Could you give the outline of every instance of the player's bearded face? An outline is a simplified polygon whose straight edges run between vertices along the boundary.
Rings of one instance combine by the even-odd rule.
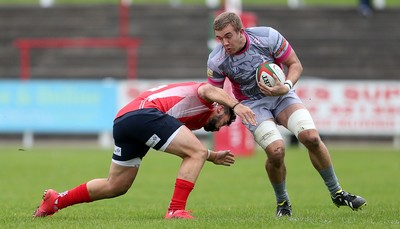
[[[216,115],[215,117],[210,118],[207,123],[203,127],[205,131],[211,132],[218,131],[219,129],[219,127],[217,127],[217,122],[218,124],[219,119]]]
[[[224,126],[227,126],[230,119],[230,115],[225,114],[222,110],[223,113],[220,113],[214,116],[212,116],[208,119],[207,123],[203,127],[205,131],[213,132],[215,131],[219,131],[220,128]]]

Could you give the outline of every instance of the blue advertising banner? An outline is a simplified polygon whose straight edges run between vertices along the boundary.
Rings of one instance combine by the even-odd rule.
[[[0,83],[0,132],[18,132],[27,131],[47,133],[93,133],[101,131],[108,131],[112,130],[113,120],[116,114],[117,108],[117,83],[111,80],[100,81],[78,80],[70,80],[66,81],[58,80],[32,80],[28,81],[14,80],[2,80]]]

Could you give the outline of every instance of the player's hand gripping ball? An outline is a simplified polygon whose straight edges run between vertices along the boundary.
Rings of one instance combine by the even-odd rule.
[[[286,77],[282,69],[277,65],[271,62],[263,62],[263,63],[259,65],[256,71],[256,78],[257,82],[263,83],[270,87],[271,87],[275,86],[276,82],[275,83],[275,78],[272,77],[272,75],[275,75],[277,79],[281,82],[285,82]]]

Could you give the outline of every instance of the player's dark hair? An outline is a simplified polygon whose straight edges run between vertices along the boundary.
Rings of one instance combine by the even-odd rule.
[[[233,122],[236,120],[236,115],[233,110],[233,109],[230,108],[226,106],[224,106],[225,113],[229,113],[230,114],[230,118],[227,123],[227,127],[228,126]]]

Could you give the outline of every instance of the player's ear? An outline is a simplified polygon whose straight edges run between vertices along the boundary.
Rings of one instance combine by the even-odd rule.
[[[217,113],[220,114],[224,113],[224,106],[222,105],[218,105],[217,108]]]

